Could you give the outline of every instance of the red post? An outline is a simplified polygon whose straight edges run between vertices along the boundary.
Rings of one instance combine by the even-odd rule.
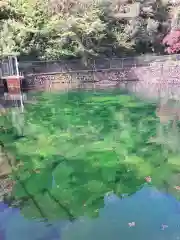
[[[11,95],[20,95],[21,93],[21,78],[17,76],[10,76],[6,78],[8,90],[8,94]]]

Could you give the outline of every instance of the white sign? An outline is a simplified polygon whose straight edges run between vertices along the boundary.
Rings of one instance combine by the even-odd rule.
[[[123,5],[121,5],[119,10],[117,14],[115,14],[115,17],[118,18],[133,18],[138,16],[140,11],[140,4],[139,2],[135,2],[135,3]]]

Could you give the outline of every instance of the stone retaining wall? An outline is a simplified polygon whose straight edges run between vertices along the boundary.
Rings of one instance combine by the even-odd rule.
[[[139,93],[149,97],[157,97],[165,95],[172,95],[176,97],[174,98],[180,97],[180,62],[176,60],[171,62],[167,61],[163,62],[165,63],[155,61],[148,64],[137,66],[129,66],[122,68],[101,69],[87,70],[89,69],[76,71],[72,70],[67,71],[63,71],[59,68],[59,72],[51,72],[43,73],[27,74],[25,78],[24,91],[60,91],[62,90],[67,91],[73,89],[94,89],[119,88],[126,88],[131,91]]]
[[[147,56],[123,59],[104,59],[98,60],[98,59],[90,61],[87,66],[83,65],[81,61],[61,61],[57,62],[53,61],[45,62],[19,62],[20,69],[23,73],[25,77],[23,84],[23,89],[25,92],[32,91],[67,91],[73,89],[90,89],[121,88],[125,88],[138,94],[156,98],[162,95],[174,96],[179,99],[180,95],[180,55],[170,55],[166,56]],[[3,85],[0,83],[1,91]]]

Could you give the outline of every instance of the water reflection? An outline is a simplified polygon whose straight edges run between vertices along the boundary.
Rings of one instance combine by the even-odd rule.
[[[117,239],[121,237],[125,239],[165,239],[177,239],[179,232],[180,214],[178,201],[173,197],[179,198],[179,175],[180,171],[179,154],[179,142],[180,138],[178,120],[178,102],[172,102],[173,106],[164,101],[157,111],[154,103],[143,101],[134,96],[124,93],[89,93],[69,93],[65,95],[51,94],[40,96],[37,105],[27,105],[23,133],[20,137],[19,132],[9,119],[4,116],[2,137],[4,144],[2,150],[6,160],[10,151],[17,159],[12,177],[14,183],[9,201],[9,205],[18,206],[20,210],[7,208],[1,212],[0,220],[2,229],[6,229],[6,236],[7,240],[20,239],[32,239],[36,240],[51,239]],[[46,223],[37,219],[48,219]]]
[[[140,240],[147,239],[151,240],[162,239],[180,239],[180,221],[179,202],[169,195],[162,193],[153,187],[146,186],[131,196],[120,199],[113,195],[109,198],[105,198],[105,207],[100,210],[100,214],[98,218],[93,220],[76,221],[74,224],[70,225],[68,229],[62,231],[62,240],[81,239],[102,239],[107,240],[111,239],[115,240],[124,239],[136,239]]]
[[[35,220],[27,220],[21,215],[18,209],[9,208],[4,204],[1,203],[0,208],[0,223],[1,227],[0,236],[5,235],[5,238],[1,237],[1,239],[12,240],[17,240],[21,239],[26,240],[75,240],[88,240],[92,239],[97,240],[102,239],[106,240],[113,239],[113,240],[126,239],[150,240],[163,239],[171,240],[180,239],[180,203],[175,198],[170,195],[162,193],[152,186],[144,186],[143,188],[131,196],[124,196],[122,199],[113,194],[109,194],[104,197],[104,207],[100,210],[98,218],[94,219],[81,217],[74,222],[70,222],[61,220],[61,221],[52,222],[52,226],[47,227],[45,223]]]
[[[59,236],[60,228],[63,227],[63,223],[52,223],[51,227],[46,225],[48,224],[44,223],[44,220],[29,220],[23,217],[18,209],[13,208],[9,208],[6,204],[2,203],[0,205],[0,223],[1,229],[4,235],[4,238],[0,237],[1,240],[16,240],[20,239],[27,240],[39,240],[43,239],[44,240],[49,239],[56,240],[61,238]],[[0,233],[1,235],[1,230]]]

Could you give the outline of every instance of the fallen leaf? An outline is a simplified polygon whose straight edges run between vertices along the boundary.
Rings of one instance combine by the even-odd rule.
[[[152,180],[150,176],[146,176],[148,177],[145,177],[146,182],[149,182],[149,184]]]

